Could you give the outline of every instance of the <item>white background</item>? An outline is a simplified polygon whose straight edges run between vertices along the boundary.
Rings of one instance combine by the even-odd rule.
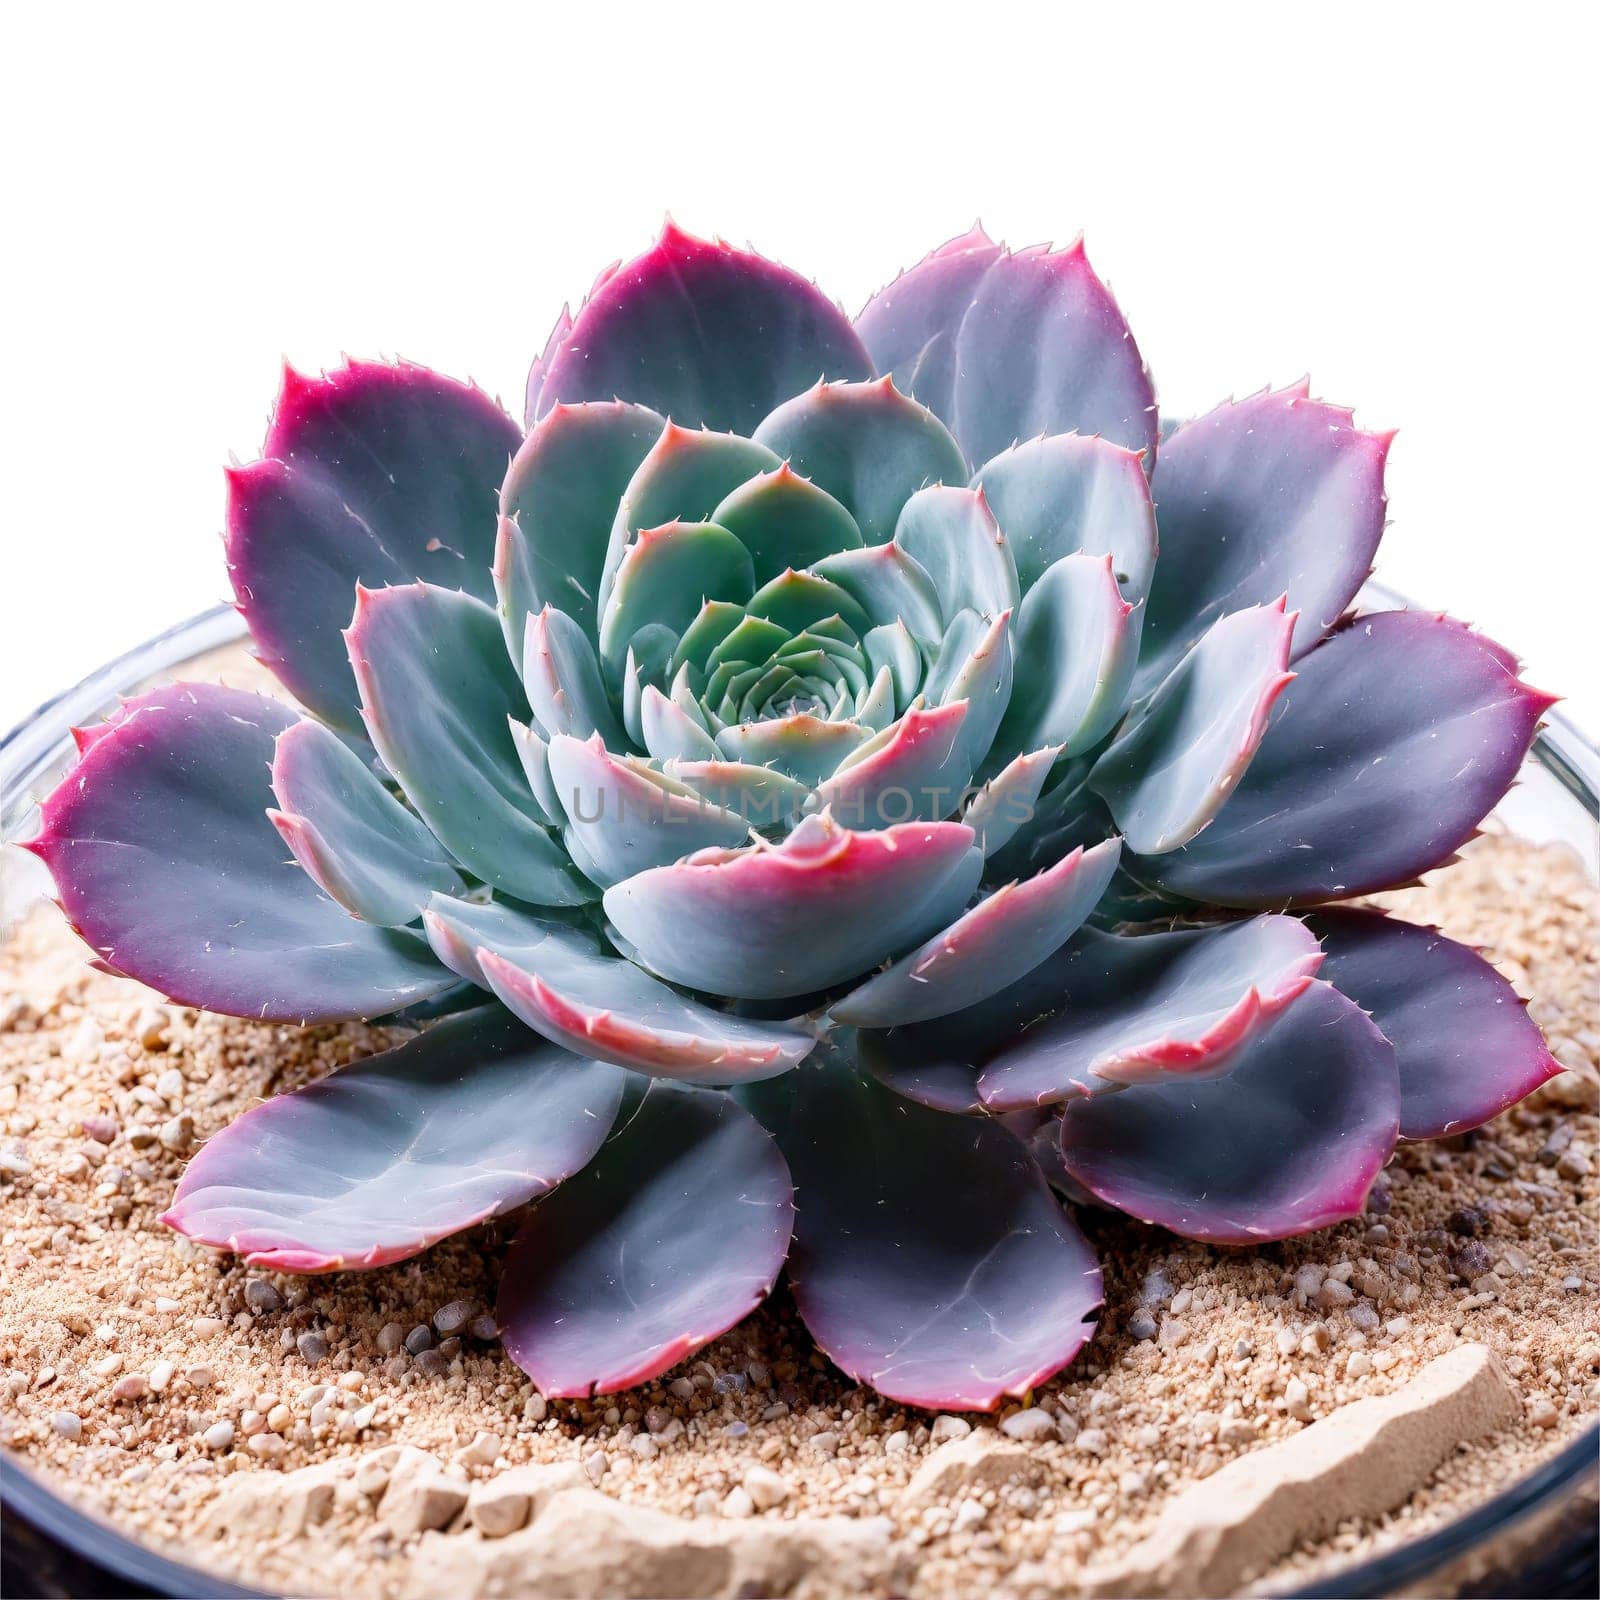
[[[1090,257],[1117,290],[1169,410],[1184,412],[1310,371],[1315,392],[1357,406],[1361,423],[1401,429],[1390,463],[1391,517],[1379,576],[1486,629],[1524,654],[1533,681],[1568,694],[1578,720],[1600,732],[1594,617],[1600,598],[1594,505],[1594,32],[1579,6],[1019,4],[668,4],[547,8],[279,3],[18,6],[5,28],[4,444],[0,480],[0,728],[109,657],[226,594],[219,549],[223,460],[257,450],[283,357],[312,370],[351,354],[399,354],[481,382],[519,412],[523,373],[564,299],[580,297],[599,266],[646,247],[667,208],[688,228],[750,242],[813,275],[853,313],[877,284],[979,215],[1014,244],[1086,233]]]

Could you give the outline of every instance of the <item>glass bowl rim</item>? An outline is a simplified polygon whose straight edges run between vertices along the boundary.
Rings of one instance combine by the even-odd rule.
[[[47,775],[72,727],[87,723],[144,680],[212,650],[241,641],[246,635],[243,619],[225,603],[188,618],[110,661],[64,692],[49,699],[0,738],[0,847],[13,838],[32,806],[32,787]],[[1309,1587],[1283,1591],[1286,1600],[1384,1595],[1469,1553],[1484,1538],[1538,1510],[1558,1504],[1577,1489],[1600,1457],[1600,1423],[1596,1423],[1524,1478],[1430,1534],[1317,1579]],[[0,1451],[0,1507],[72,1552],[126,1580],[175,1597],[260,1597],[265,1592],[236,1586],[144,1545],[95,1512],[75,1506],[7,1451]],[[1561,711],[1548,711],[1531,755],[1577,804],[1600,823],[1600,750]],[[1412,607],[1406,596],[1370,580],[1359,597],[1367,606]]]

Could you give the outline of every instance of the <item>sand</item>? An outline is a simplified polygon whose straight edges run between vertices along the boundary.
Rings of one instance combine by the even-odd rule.
[[[389,1269],[310,1280],[265,1275],[179,1239],[156,1222],[191,1149],[247,1106],[383,1047],[398,1035],[362,1026],[297,1029],[228,1020],[156,1003],[135,985],[94,972],[53,909],[30,914],[0,953],[0,1440],[56,1489],[169,1553],[260,1586],[395,1597],[481,1579],[496,1546],[461,1508],[531,1465],[553,1464],[570,1490],[515,1538],[561,1593],[730,1592],[753,1584],[806,1595],[1076,1594],[1127,1557],[1187,1488],[1359,1400],[1399,1392],[1431,1361],[1466,1344],[1485,1346],[1513,1397],[1507,1420],[1435,1469],[1420,1458],[1401,1503],[1292,1538],[1288,1555],[1239,1582],[1280,1586],[1439,1526],[1557,1450],[1600,1417],[1596,1144],[1600,1009],[1595,940],[1600,898],[1571,854],[1491,833],[1426,885],[1382,901],[1484,948],[1525,995],[1569,1072],[1481,1133],[1399,1149],[1360,1221],[1253,1252],[1216,1251],[1092,1210],[1080,1218],[1106,1266],[1107,1309],[1095,1339],[1068,1372],[999,1417],[939,1418],[897,1406],[851,1384],[814,1351],[781,1291],[764,1310],[655,1384],[592,1402],[546,1402],[499,1349],[487,1311],[514,1216]],[[323,1481],[325,1520],[284,1511]]]

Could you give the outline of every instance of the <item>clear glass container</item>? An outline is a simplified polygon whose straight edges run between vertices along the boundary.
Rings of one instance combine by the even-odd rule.
[[[1600,1426],[1595,1426],[1518,1482],[1434,1532],[1287,1593],[1308,1596],[1593,1596],[1596,1592],[1596,1524],[1600,1509]],[[0,1509],[4,1515],[2,1594],[232,1596],[254,1593],[160,1555],[73,1504],[0,1450]],[[37,801],[74,759],[70,728],[95,721],[125,695],[243,637],[243,624],[230,607],[218,607],[172,629],[103,668],[29,717],[0,742],[0,842],[29,836]],[[1579,851],[1592,875],[1600,871],[1600,754],[1561,715],[1552,713],[1519,783],[1496,813],[1508,828],[1531,841],[1564,843]],[[48,890],[48,880],[32,856],[0,846],[0,938]],[[1362,598],[1375,606],[1404,603],[1398,596],[1371,584]]]

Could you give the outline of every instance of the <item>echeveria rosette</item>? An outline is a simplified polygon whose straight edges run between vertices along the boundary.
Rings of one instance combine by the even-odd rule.
[[[905,1403],[990,1408],[1058,1371],[1093,1332],[1100,1270],[1046,1179],[1194,1238],[1234,1244],[1304,1232],[1355,1214],[1397,1139],[1439,1136],[1486,1121],[1555,1069],[1512,991],[1477,955],[1431,931],[1333,902],[1406,881],[1448,859],[1510,783],[1545,706],[1502,649],[1444,617],[1350,613],[1384,525],[1387,441],[1298,386],[1225,403],[1163,439],[1145,363],[1083,249],[1009,251],[974,229],[898,277],[852,323],[814,286],[767,259],[669,227],[645,256],[604,273],[576,315],[565,312],[528,378],[526,433],[480,391],[415,366],[354,363],[318,379],[287,373],[262,460],[230,473],[228,570],[260,654],[301,705],[193,683],[151,691],[88,731],[33,843],[100,964],[193,1006],[287,1023],[449,1012],[401,1046],[247,1113],[190,1164],[167,1218],[190,1236],[285,1271],[326,1271],[396,1262],[485,1217],[537,1201],[509,1255],[499,1309],[508,1351],[549,1394],[590,1394],[646,1381],[742,1318],[784,1269],[815,1339],[846,1371]]]

